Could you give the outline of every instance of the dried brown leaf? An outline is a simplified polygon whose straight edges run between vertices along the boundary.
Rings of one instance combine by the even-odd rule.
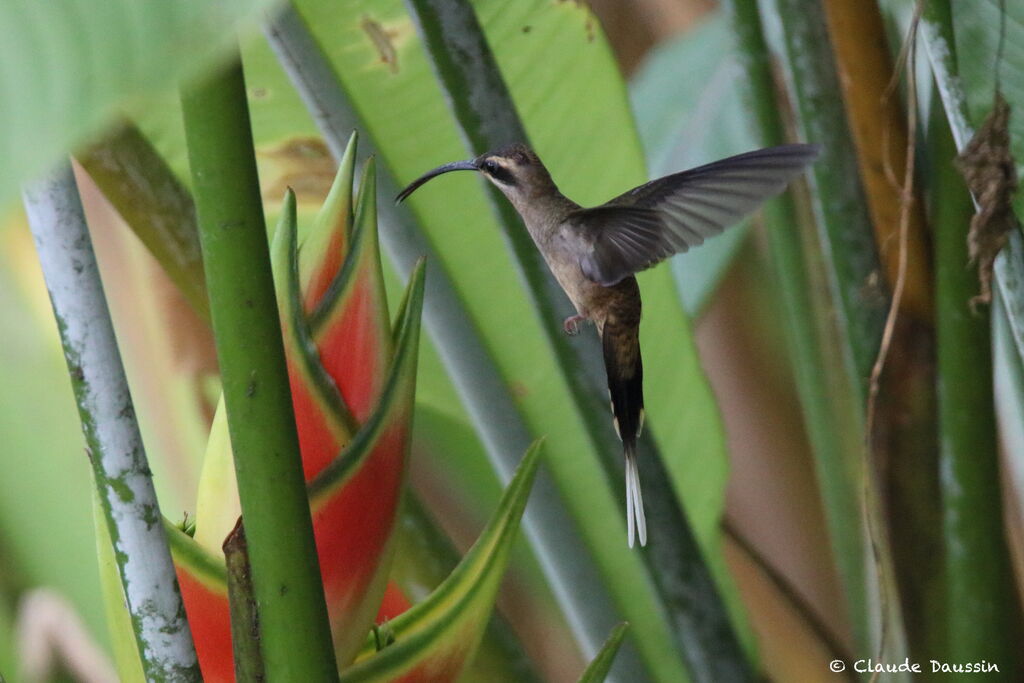
[[[971,305],[988,304],[991,300],[991,285],[994,259],[1004,245],[1016,221],[1012,211],[1011,200],[1017,186],[1017,180],[1014,161],[1010,150],[1009,121],[1010,109],[1005,99],[997,92],[993,109],[958,159],[956,163],[978,205],[978,211],[972,219],[968,237],[968,246],[971,262],[978,264],[981,293],[971,299]]]

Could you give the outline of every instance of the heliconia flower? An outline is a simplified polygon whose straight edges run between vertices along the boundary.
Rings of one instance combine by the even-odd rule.
[[[392,329],[385,295],[377,237],[374,168],[372,159],[365,164],[357,199],[352,199],[356,139],[352,138],[329,196],[301,247],[297,246],[295,197],[289,192],[271,248],[285,350],[304,471],[309,487],[314,530],[338,663],[351,661],[378,613],[391,562],[392,539],[404,484],[411,428],[423,289],[423,266],[416,268]],[[226,585],[223,573],[209,568],[224,565],[221,545],[240,514],[223,406],[214,420],[200,484],[194,541],[170,532],[183,596],[205,681],[234,681]]]

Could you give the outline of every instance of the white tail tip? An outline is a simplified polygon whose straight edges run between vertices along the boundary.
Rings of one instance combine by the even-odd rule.
[[[647,541],[646,521],[635,453],[627,453],[625,459],[625,469],[627,509],[628,543],[630,548],[634,547],[634,543],[637,536],[641,546],[645,546]]]

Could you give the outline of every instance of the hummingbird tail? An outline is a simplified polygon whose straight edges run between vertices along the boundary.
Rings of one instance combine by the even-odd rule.
[[[636,461],[636,443],[643,427],[644,411],[642,384],[643,371],[638,336],[638,327],[610,319],[605,322],[601,331],[604,358],[615,427],[624,446],[626,473],[627,515],[629,534],[629,544],[632,548],[637,534],[641,545],[646,545],[646,525]]]
[[[634,448],[627,448],[625,452],[625,469],[627,508],[628,542],[630,548],[634,547],[634,539],[638,536],[641,547],[647,544],[647,536],[646,519],[643,504],[642,492],[639,480],[636,455]]]

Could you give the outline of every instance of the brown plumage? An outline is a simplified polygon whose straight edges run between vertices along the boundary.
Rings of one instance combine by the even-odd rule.
[[[576,335],[580,321],[593,321],[601,338],[614,422],[623,445],[626,469],[628,540],[631,548],[637,536],[642,546],[648,539],[635,449],[644,421],[643,371],[639,339],[641,296],[634,274],[674,254],[689,250],[755,210],[763,201],[782,192],[820,154],[817,145],[790,145],[758,150],[657,179],[633,189],[597,207],[584,208],[562,195],[538,156],[525,145],[513,145],[471,160],[449,163],[422,175],[398,196],[399,202],[433,177],[454,170],[477,170],[498,187],[515,207],[546,262],[578,313],[564,322],[565,332]]]

